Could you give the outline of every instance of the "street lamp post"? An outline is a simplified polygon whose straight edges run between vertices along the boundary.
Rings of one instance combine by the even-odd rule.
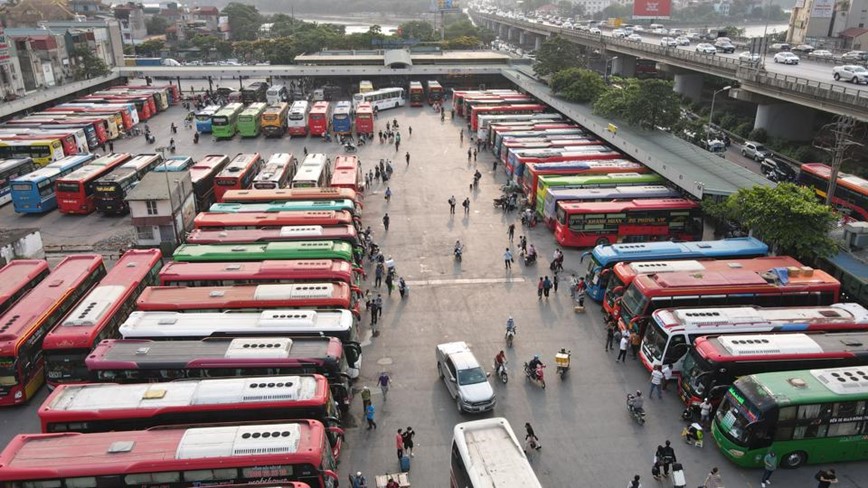
[[[618,59],[618,56],[612,56],[614,57],[608,59],[605,66],[604,71],[604,79],[606,84],[609,84],[610,72],[610,66],[614,61]]]
[[[733,86],[726,86],[718,90],[713,93],[712,102],[709,115],[709,119],[708,123],[709,129],[712,127],[713,121],[713,114],[715,102],[716,95],[719,93],[730,90]]]

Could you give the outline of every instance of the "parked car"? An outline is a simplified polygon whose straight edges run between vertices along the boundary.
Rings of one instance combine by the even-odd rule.
[[[814,51],[816,49],[812,46],[807,44],[800,44],[792,48],[792,51],[801,53],[808,54]]]
[[[706,43],[701,43],[696,45],[695,52],[702,54],[709,54],[713,55],[717,53],[717,49],[712,44]]]
[[[717,51],[725,53],[734,53],[736,48],[730,41],[723,38],[720,38],[715,41],[714,46]]]
[[[660,45],[666,47],[676,47],[679,45],[678,44],[674,38],[668,37],[662,37],[660,40]]]
[[[488,376],[465,342],[440,343],[436,348],[436,354],[438,373],[443,380],[450,394],[456,401],[456,405],[459,412],[483,412],[491,410],[495,407],[496,401],[494,391],[488,380]]]
[[[791,47],[788,43],[773,43],[770,47],[771,50],[778,51],[790,51]]]
[[[761,163],[761,173],[771,180],[778,182],[792,182],[796,180],[797,174],[796,170],[787,162],[771,157],[766,157]]]
[[[868,61],[868,51],[854,50],[846,53],[841,56],[842,61]]]
[[[834,56],[832,52],[828,50],[815,50],[807,54],[809,55],[809,56],[817,58],[833,58]]]
[[[833,67],[833,76],[835,80],[843,80],[858,84],[864,83],[868,84],[868,69],[862,66],[856,65],[843,65]]]
[[[758,63],[761,58],[759,54],[749,52],[748,50],[743,52],[739,53],[738,58],[739,62],[753,65]]]
[[[675,39],[677,45],[680,46],[689,46],[691,42],[689,37],[684,36],[680,36]]]
[[[781,63],[791,65],[795,65],[799,64],[800,58],[794,54],[790,52],[779,52],[774,55],[773,59],[775,63]]]
[[[643,40],[641,36],[637,34],[631,34],[626,37],[626,40],[633,42],[642,42]]]
[[[759,162],[763,160],[771,155],[770,151],[761,144],[757,142],[751,141],[746,141],[743,145],[741,150],[741,154],[746,157],[749,157]]]

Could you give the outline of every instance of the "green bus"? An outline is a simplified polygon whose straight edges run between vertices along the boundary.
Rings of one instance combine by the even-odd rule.
[[[868,366],[849,367],[764,373],[740,377],[727,392],[715,416],[712,426],[712,433],[721,452],[735,464],[746,467],[763,467],[763,458],[770,449],[776,451],[782,467],[795,468],[803,465],[868,459]]]
[[[536,200],[536,210],[539,215],[544,215],[545,201],[549,187],[566,189],[583,188],[595,188],[642,185],[660,185],[666,181],[663,177],[656,174],[622,173],[611,173],[600,175],[574,176],[552,175],[542,175],[538,177]]]
[[[261,116],[267,108],[267,103],[253,103],[241,112],[237,119],[237,128],[238,132],[241,137],[256,137],[260,134],[261,126]]]
[[[339,199],[335,200],[300,200],[278,201],[267,203],[216,203],[211,205],[208,212],[217,213],[269,213],[289,211],[340,211],[345,210],[351,213],[355,217],[360,217],[358,208],[353,200],[347,199]]]
[[[324,259],[338,259],[353,263],[353,245],[343,241],[283,241],[279,242],[240,244],[185,244],[177,248],[173,255],[174,262],[229,262],[275,260]]]
[[[223,107],[212,116],[212,133],[216,139],[231,139],[236,134],[238,118],[241,113],[244,109],[244,105],[240,103],[232,103]]]

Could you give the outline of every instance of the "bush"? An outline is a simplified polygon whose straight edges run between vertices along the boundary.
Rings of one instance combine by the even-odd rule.
[[[753,122],[742,122],[736,126],[733,130],[735,134],[743,138],[747,138],[750,134],[752,130]]]
[[[793,159],[803,162],[816,162],[820,159],[816,149],[810,145],[804,145],[800,146],[793,151]]]
[[[738,119],[733,115],[729,113],[724,113],[718,120],[718,125],[724,129],[728,130],[732,130],[736,126],[738,125]]]
[[[754,128],[749,134],[749,139],[757,142],[764,143],[768,142],[768,135],[767,131],[763,128]]]

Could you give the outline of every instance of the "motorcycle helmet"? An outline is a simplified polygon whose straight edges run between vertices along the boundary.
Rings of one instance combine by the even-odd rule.
[[[642,395],[641,391],[639,390],[636,391],[636,396],[639,397]]]
[[[538,360],[539,359],[539,355],[537,354],[535,354],[533,358],[534,359]]]

